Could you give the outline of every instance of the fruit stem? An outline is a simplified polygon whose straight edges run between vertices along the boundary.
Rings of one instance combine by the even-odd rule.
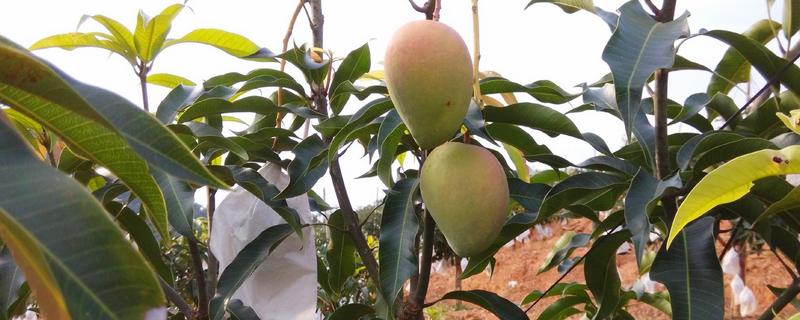
[[[479,81],[480,79],[479,69],[480,53],[480,41],[478,0],[472,0],[473,33],[473,84],[474,98],[479,107],[482,108],[483,104]]]
[[[433,22],[434,21],[439,21],[440,16],[441,4],[441,0],[435,0],[435,5],[432,17]]]
[[[428,288],[432,260],[434,236],[434,233],[436,225],[432,217],[426,209],[424,209],[423,214],[425,218],[424,223],[424,227],[422,243],[422,255],[420,264],[419,279],[414,296],[414,303],[419,306],[425,305],[424,303]]]

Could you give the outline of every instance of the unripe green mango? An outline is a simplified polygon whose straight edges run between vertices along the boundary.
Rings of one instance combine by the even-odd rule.
[[[487,150],[481,147],[457,142],[447,142],[433,150],[425,162],[421,170],[420,185],[423,201],[425,205],[452,248],[459,256],[468,257],[480,253],[491,245],[500,232],[509,213],[509,192],[507,180],[503,168],[495,157]]]
[[[464,42],[455,30],[444,24],[434,21],[422,20],[408,23],[396,31],[387,48],[385,58],[385,79],[390,96],[400,116],[420,147],[429,150],[451,139],[460,127],[467,112],[472,93],[472,65],[469,52]]]

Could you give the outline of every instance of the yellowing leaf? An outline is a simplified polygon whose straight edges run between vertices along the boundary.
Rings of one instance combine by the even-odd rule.
[[[793,145],[780,150],[761,150],[738,157],[712,171],[702,179],[688,195],[679,208],[669,234],[667,244],[668,248],[680,231],[687,225],[718,205],[735,201],[748,193],[755,180],[766,177],[796,173],[800,173],[800,145]]]
[[[800,134],[800,126],[797,125],[800,124],[800,110],[791,110],[789,116],[782,113],[776,113],[776,115],[787,128],[796,133]]]

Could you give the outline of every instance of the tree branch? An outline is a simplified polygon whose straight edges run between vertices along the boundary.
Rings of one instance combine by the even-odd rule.
[[[194,240],[188,239],[188,246],[192,260],[198,291],[197,311],[196,313],[197,319],[206,319],[208,316],[208,307],[209,303],[205,277],[202,260],[197,244]]]
[[[209,249],[207,253],[208,258],[207,285],[208,296],[213,297],[215,293],[217,280],[219,269],[219,262],[210,250],[211,246],[211,238],[209,237],[207,245]],[[207,207],[208,229],[208,233],[210,236],[211,233],[216,205],[216,189],[208,188],[207,191]]]
[[[142,95],[143,108],[147,112],[149,112],[149,102],[147,90],[147,75],[149,71],[149,68],[146,63],[140,62],[138,66],[137,75],[139,77]]]
[[[800,292],[800,279],[794,279],[790,285],[770,306],[757,320],[770,320],[774,319],[777,314],[787,305],[794,300],[794,299]]]

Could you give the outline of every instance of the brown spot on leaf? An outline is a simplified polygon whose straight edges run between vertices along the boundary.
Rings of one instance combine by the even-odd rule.
[[[778,164],[779,164],[785,161],[783,160],[785,159],[783,159],[778,156],[774,156],[772,159],[772,161]],[[787,162],[788,164],[788,159]]]

